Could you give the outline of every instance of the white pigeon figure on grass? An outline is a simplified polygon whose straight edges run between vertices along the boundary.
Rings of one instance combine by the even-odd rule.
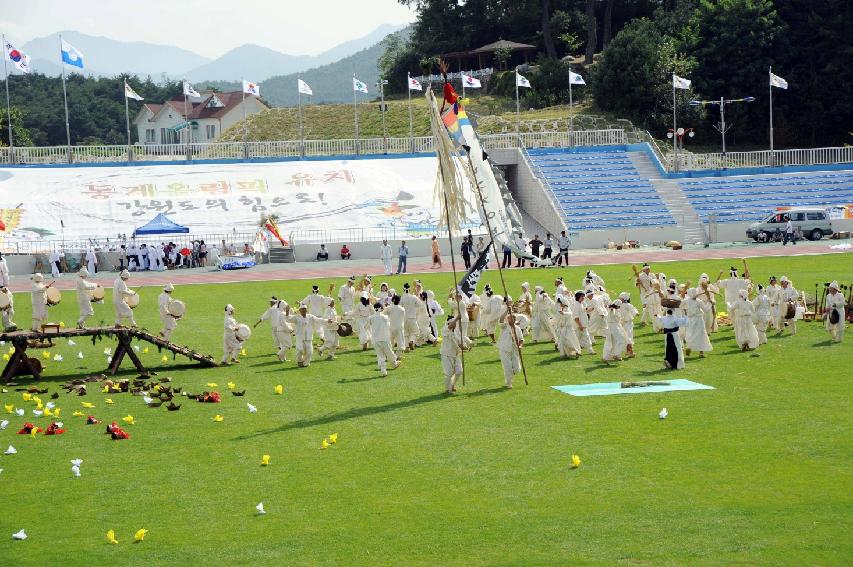
[[[266,513],[263,502],[259,502],[261,503],[257,504],[256,509],[258,511],[258,515],[262,515],[266,514]]]
[[[0,421],[0,430],[5,430],[7,427],[9,423],[9,421],[4,419],[5,420]]]
[[[247,403],[248,411],[251,413],[256,413],[257,411],[257,407],[249,403]]]
[[[663,420],[664,419],[668,416],[668,412],[666,407],[664,407],[659,413],[659,419]]]
[[[81,475],[80,471],[80,467],[78,465],[74,465],[71,467],[71,471],[74,477],[79,478]]]
[[[22,529],[16,533],[12,534],[12,538],[16,540],[24,540],[28,537],[24,529]]]
[[[70,346],[75,346],[76,344],[76,342],[69,338],[67,344]]]
[[[77,357],[79,359],[83,359],[84,357],[82,351],[78,352]]]
[[[25,414],[25,410],[22,408],[17,408],[16,407],[15,412],[19,417],[23,417]]]
[[[12,455],[17,453],[17,450],[11,445],[9,445],[9,446],[5,452],[3,453],[6,455]]]

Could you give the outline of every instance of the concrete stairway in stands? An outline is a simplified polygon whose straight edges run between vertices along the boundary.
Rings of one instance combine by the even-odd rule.
[[[295,263],[295,257],[293,249],[290,247],[285,247],[280,244],[271,244],[269,258],[271,263]]]
[[[649,180],[675,220],[677,226],[684,231],[684,244],[706,243],[706,235],[704,226],[700,218],[682,190],[677,180],[662,179],[659,171],[644,152],[630,152],[629,156],[635,167],[641,175]]]

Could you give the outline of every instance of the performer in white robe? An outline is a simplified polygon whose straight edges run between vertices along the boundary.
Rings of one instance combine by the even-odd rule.
[[[467,309],[469,313],[468,338],[471,339],[475,339],[479,337],[481,322],[481,304],[482,300],[478,294],[472,292],[471,296],[467,300],[468,305]],[[470,319],[473,315],[474,319]]]
[[[664,333],[665,339],[665,349],[664,364],[666,368],[673,370],[685,368],[683,348],[682,340],[678,332],[680,326],[687,325],[688,321],[686,317],[677,317],[672,314],[671,310],[667,310],[666,315],[659,317],[659,323]]]
[[[49,261],[51,268],[51,273],[53,278],[60,278],[60,261],[64,254],[55,250],[50,253]]]
[[[743,351],[750,351],[756,349],[759,344],[759,337],[753,320],[754,314],[754,308],[752,303],[748,300],[749,290],[743,289],[738,292],[738,299],[732,304],[728,306],[730,316],[733,322],[735,338],[736,341]]]
[[[225,306],[225,312],[223,330],[223,356],[221,362],[224,366],[233,363],[239,363],[238,357],[242,348],[242,343],[237,337],[236,333],[238,329],[239,325],[234,317],[235,311],[234,307],[230,304]]]
[[[377,363],[380,371],[380,375],[384,377],[388,375],[387,369],[388,363],[395,369],[401,364],[394,353],[391,343],[390,321],[388,316],[382,313],[382,305],[377,302],[374,306],[375,313],[369,317],[369,322],[374,349],[377,357]]]
[[[781,334],[786,324],[789,327],[793,336],[797,333],[797,321],[796,317],[789,319],[785,318],[788,308],[789,303],[793,303],[796,305],[799,298],[799,293],[794,287],[792,283],[785,275],[780,278],[781,291],[779,295],[780,301],[780,310],[781,320],[777,334]]]
[[[305,297],[301,303],[305,304],[309,313],[315,317],[311,320],[316,322],[313,331],[321,341],[324,337],[324,326],[322,323],[322,317],[328,304],[328,298],[319,293],[319,286],[313,284],[312,289],[312,293]]]
[[[89,273],[93,275],[97,272],[98,262],[97,256],[93,247],[89,246],[86,252],[86,258],[87,266]]]
[[[523,345],[523,337],[522,332],[516,323],[513,313],[508,313],[502,320],[500,325],[501,331],[497,343],[496,343],[503,369],[505,381],[505,387],[511,389],[513,386],[513,377],[521,371],[520,349]]]
[[[767,287],[767,294],[770,305],[770,325],[774,330],[781,331],[782,327],[784,312],[783,314],[781,303],[782,303],[781,296],[782,290],[775,275],[769,278],[769,284]]]
[[[622,304],[619,310],[619,319],[625,333],[627,342],[626,351],[626,355],[629,359],[635,357],[634,348],[634,320],[638,314],[638,310],[630,302],[630,293],[624,292],[618,297]]]
[[[438,337],[433,334],[430,313],[428,307],[428,293],[422,290],[419,295],[417,318],[418,330],[418,338],[417,345],[429,344],[431,345],[436,343]],[[468,328],[473,327],[471,324]]]
[[[621,361],[623,358],[627,349],[628,341],[621,323],[620,311],[621,307],[621,301],[617,301],[608,304],[607,324],[604,347],[603,346],[602,358],[604,362],[615,361]]]
[[[687,356],[693,351],[698,352],[700,358],[704,357],[704,353],[712,351],[713,348],[707,333],[705,314],[711,310],[711,304],[698,299],[699,290],[696,288],[690,288],[687,292],[687,299],[682,303],[685,307],[688,323],[686,327],[685,341],[686,345],[685,349]]]
[[[437,317],[445,314],[440,302],[435,299],[435,293],[431,290],[427,290],[427,306],[429,313],[431,325],[431,331],[434,336],[438,337],[439,335],[440,329],[437,323]]]
[[[294,327],[294,335],[296,350],[296,361],[298,367],[309,367],[313,357],[313,343],[314,329],[322,323],[322,319],[309,313],[307,308],[304,304],[300,304],[298,313],[289,317],[288,322]]]
[[[555,287],[555,293],[554,298],[556,302],[560,296],[564,296],[571,300],[572,298],[572,294],[565,285],[562,277],[556,278],[554,283]]]
[[[736,269],[733,266],[730,270],[730,277],[725,279],[721,279],[723,272],[719,274],[716,283],[718,287],[724,291],[726,304],[733,303],[739,298],[739,291],[747,289],[752,284],[748,274],[744,273],[740,278]]]
[[[697,292],[697,299],[708,304],[709,309],[703,311],[705,322],[706,332],[710,335],[718,330],[717,315],[717,298],[720,291],[718,287],[710,282],[709,276],[705,273],[700,274]]]
[[[30,278],[33,282],[31,289],[32,323],[32,330],[37,331],[41,331],[41,325],[45,323],[48,317],[47,294],[47,290],[50,285],[44,285],[44,276],[40,273],[36,273]]]
[[[129,274],[127,270],[123,270],[114,282],[113,289],[113,304],[116,315],[116,326],[120,327],[125,319],[128,319],[131,327],[135,327],[136,323],[134,317],[133,310],[126,304],[126,298],[136,294],[136,292],[128,288],[126,283],[129,278]]]
[[[255,328],[264,321],[270,321],[271,331],[274,346],[277,350],[277,356],[280,361],[287,361],[287,353],[292,344],[292,327],[289,322],[290,308],[288,304],[274,296],[269,299],[269,307],[259,318],[252,327]]]
[[[454,294],[452,291],[447,301],[449,308],[448,312],[451,316],[459,319],[459,323],[463,337],[463,347],[467,349],[473,344],[468,334],[468,329],[470,322],[467,308],[468,306],[467,298],[459,290]]]
[[[533,296],[530,291],[529,283],[525,282],[520,285],[522,290],[519,296],[518,303],[520,310],[519,314],[523,314],[527,319],[527,325],[522,325],[521,321],[517,317],[517,322],[524,332],[528,334],[532,331],[532,327],[531,323],[533,307]]]
[[[338,297],[342,315],[344,316],[343,320],[347,321],[351,313],[355,307],[356,290],[355,289],[355,277],[351,276],[344,285],[339,288]]]
[[[335,354],[339,344],[339,337],[338,330],[340,326],[340,320],[337,313],[334,299],[328,298],[328,305],[322,319],[321,323],[324,327],[324,340],[320,350],[321,355],[327,356],[327,360],[335,360]]]
[[[562,357],[566,358],[570,357],[576,359],[580,356],[581,350],[580,342],[576,333],[570,301],[572,301],[568,296],[561,294],[557,299],[557,311],[554,324],[556,337],[556,343],[558,351]]]
[[[159,333],[166,341],[170,341],[171,335],[177,327],[177,320],[169,311],[169,306],[172,301],[171,293],[174,289],[173,283],[167,283],[164,288],[158,299],[159,316],[163,325],[163,329]]]
[[[392,251],[391,247],[386,240],[384,240],[380,250],[380,258],[383,262],[384,270],[385,275],[390,275],[393,273],[392,260]]]
[[[353,322],[358,335],[359,342],[362,346],[362,350],[367,350],[371,341],[370,327],[367,319],[372,315],[373,310],[370,306],[368,297],[361,297],[358,304],[353,311]]]
[[[839,290],[839,285],[837,281],[832,281],[828,288],[824,313],[825,326],[830,335],[832,340],[839,343],[843,340],[845,328],[846,313],[845,308],[846,302],[844,296]],[[834,318],[838,321],[833,323]]]
[[[461,328],[458,324],[458,319],[451,317],[441,331],[442,341],[440,348],[440,353],[443,371],[445,378],[445,391],[449,394],[456,392],[456,381],[458,377],[462,376],[463,371],[462,360],[462,343]]]
[[[604,298],[599,292],[598,294],[593,286],[589,286],[585,288],[586,300],[585,305],[589,318],[589,332],[593,345],[596,337],[606,337],[608,330],[608,308]]]
[[[572,305],[572,311],[573,321],[575,325],[575,331],[579,341],[582,350],[588,354],[595,354],[592,344],[592,340],[589,333],[589,320],[585,305],[585,292],[579,291],[575,293],[575,299]]]
[[[752,301],[754,312],[754,322],[758,336],[758,345],[767,344],[767,337],[766,333],[771,320],[771,310],[769,298],[764,287],[759,284],[757,288],[757,295]]]
[[[13,294],[9,288],[11,282],[9,272],[8,266],[4,257],[0,254],[0,290],[8,296],[9,301],[9,305],[2,310],[2,315],[3,329],[9,332],[17,327],[13,320],[14,316],[14,305]]]
[[[642,267],[642,271],[637,275],[637,280],[636,284],[640,292],[640,298],[643,308],[639,324],[643,325],[648,322],[653,324],[659,314],[659,303],[657,300],[657,294],[654,288],[653,279],[649,265],[644,263]]]
[[[90,292],[98,287],[98,285],[87,280],[89,273],[87,267],[82,267],[78,272],[78,279],[76,284],[77,298],[80,316],[77,321],[77,328],[81,329],[85,328],[85,321],[94,314]]]
[[[541,287],[537,286],[535,295],[533,301],[531,321],[531,333],[533,342],[552,341],[556,340],[551,318],[554,303],[547,294]]]
[[[408,343],[406,340],[405,329],[406,309],[400,306],[401,298],[399,295],[394,295],[391,299],[391,305],[385,308],[384,312],[388,316],[390,324],[390,332],[392,347],[394,347],[398,356],[407,349]]]
[[[411,286],[406,282],[403,287],[404,292],[400,300],[400,306],[404,308],[405,312],[404,329],[404,336],[406,344],[408,345],[406,350],[413,351],[417,342],[419,333],[418,318],[418,311],[420,307],[420,302],[416,296],[411,293]]]
[[[496,330],[498,322],[505,312],[504,300],[503,296],[494,293],[493,289],[487,285],[485,292],[485,299],[481,307],[481,314],[483,330],[490,338],[493,345],[496,341]]]

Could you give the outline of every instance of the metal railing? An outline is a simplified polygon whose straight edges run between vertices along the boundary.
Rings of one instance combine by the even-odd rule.
[[[304,147],[304,155],[308,157],[418,153],[430,153],[434,150],[432,136],[421,137],[306,140],[302,144],[297,140],[253,142],[228,142],[181,144],[147,144],[99,146],[71,146],[60,146],[0,148],[0,164],[46,165],[51,164],[121,163],[162,161],[169,162],[200,160],[229,160],[299,158]],[[563,147],[620,144],[626,143],[624,129],[564,132],[537,132],[497,134],[480,136],[484,143],[491,148],[517,148],[519,137],[527,147]]]
[[[223,239],[227,245],[234,245],[240,252],[246,242],[252,246],[256,233],[232,232],[223,233],[193,234],[167,234],[155,236],[143,236],[135,238],[111,238],[104,237],[87,239],[43,240],[0,241],[0,250],[5,254],[46,254],[55,251],[71,254],[84,253],[91,246],[97,251],[111,251],[118,250],[121,245],[127,246],[132,242],[139,246],[143,244],[150,246],[172,242],[180,247],[189,246],[192,241],[203,240],[209,247],[213,245],[221,246]]]
[[[425,225],[421,227],[408,227],[400,226],[373,228],[312,229],[295,229],[290,234],[290,241],[295,244],[326,243],[351,243],[374,242],[384,240],[395,241],[428,238],[435,235],[439,238],[447,238],[447,231],[430,225]],[[485,231],[480,225],[466,224],[460,228],[465,232],[470,229],[474,235],[485,235]]]
[[[678,160],[673,169],[673,153],[668,154],[663,162],[670,171],[705,170],[736,168],[826,165],[853,163],[853,147],[827,147],[823,148],[791,149],[787,150],[741,152],[711,153],[700,154],[692,153],[679,153]]]

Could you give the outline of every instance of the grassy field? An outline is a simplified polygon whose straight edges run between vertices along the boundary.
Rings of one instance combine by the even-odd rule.
[[[337,361],[317,361],[308,370],[275,360],[268,327],[260,327],[250,339],[241,365],[205,370],[176,361],[163,364],[155,348],[141,358],[162,376],[173,376],[173,384],[197,393],[215,381],[224,397],[221,405],[184,401],[180,412],[146,408],[138,396],[93,392],[83,399],[61,393],[58,401],[68,433],[57,437],[15,435],[24,418],[3,414],[11,423],[0,435],[2,449],[13,443],[19,453],[0,457],[0,565],[567,565],[571,564],[714,565],[849,565],[853,552],[850,538],[853,497],[850,376],[853,343],[831,344],[819,323],[801,323],[797,336],[773,337],[755,353],[740,353],[727,327],[713,337],[715,351],[702,361],[691,357],[678,377],[709,384],[716,390],[583,398],[574,398],[551,389],[551,385],[674,377],[661,371],[662,339],[647,328],[638,330],[637,358],[608,367],[597,356],[563,362],[548,344],[527,345],[523,351],[531,385],[504,391],[497,353],[485,338],[466,357],[467,383],[454,398],[444,398],[437,348],[420,348],[386,379],[379,378],[373,352],[362,353],[349,338]],[[178,287],[174,295],[188,302],[189,310],[174,339],[221,357],[222,307],[234,303],[239,321],[253,323],[273,292],[292,302],[309,293],[311,281],[276,282]],[[840,256],[750,260],[755,279],[786,273],[802,289],[813,292],[815,281],[853,281],[853,264]],[[63,355],[63,362],[48,362],[43,382],[53,393],[67,377],[104,370],[106,342],[81,341],[49,350]],[[133,414],[129,441],[110,441],[102,425],[88,426],[72,414],[83,400],[96,404],[90,412],[106,422]],[[522,281],[551,285],[554,275],[564,275],[569,285],[579,285],[583,269],[508,271],[512,296]],[[655,266],[681,281],[729,268],[727,262],[677,262]],[[597,269],[613,291],[632,289],[627,265]],[[156,329],[156,289],[148,288],[137,314],[141,325]],[[52,318],[70,323],[76,316],[76,303],[68,292]],[[421,278],[440,295],[450,284],[449,275],[437,274]],[[11,388],[0,400],[29,410],[33,407]],[[19,293],[17,322],[28,323],[29,298]],[[69,460],[83,458],[81,479],[71,476]],[[248,392],[241,399],[227,393],[229,380]],[[112,320],[111,305],[97,306],[97,319]],[[338,444],[320,450],[323,438],[338,432]],[[14,542],[9,536],[24,527],[30,539]],[[133,532],[149,529],[145,542],[133,544]],[[108,545],[104,534],[114,528],[120,544]],[[583,460],[579,469],[568,468],[573,452]],[[255,505],[263,500],[268,514],[256,516]],[[264,453],[272,456],[269,467],[259,466]],[[669,418],[658,420],[660,408],[668,407]],[[402,277],[388,278],[400,290]],[[484,278],[496,286],[496,272]]]

